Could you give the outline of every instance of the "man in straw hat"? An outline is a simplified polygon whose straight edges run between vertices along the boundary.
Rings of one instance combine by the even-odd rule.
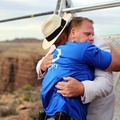
[[[72,19],[72,15],[70,14],[64,14],[63,18],[61,20],[61,17],[57,16],[59,15],[54,14],[51,16],[47,19],[46,18],[46,22],[45,20],[41,27],[42,32],[44,36],[44,40],[42,45],[43,49],[46,49],[50,47],[57,39],[61,34],[67,25],[71,20]]]
[[[89,79],[93,80],[93,67],[90,66],[94,66],[104,70],[107,69],[111,62],[111,54],[107,52],[102,51],[90,43],[94,42],[93,35],[94,35],[93,22],[90,20],[86,18],[74,18],[74,23],[73,25],[73,19],[69,29],[68,40],[65,45],[60,46],[54,51],[53,62],[46,75],[42,84],[42,91],[41,95],[43,103],[43,105],[47,114],[50,118],[54,117],[55,113],[60,112],[66,113],[68,115],[75,120],[84,120],[87,113],[87,104],[85,105],[81,104],[80,99],[80,97],[71,98],[63,98],[65,99],[64,101],[62,96],[55,92],[56,91],[57,91],[54,86],[59,80],[64,81],[63,78],[65,76],[71,76],[82,81],[85,80]],[[43,43],[43,48],[47,48],[51,46],[55,41],[55,37],[57,36],[56,40],[60,35],[59,32],[64,30],[64,25],[62,25],[62,19],[56,22],[54,22],[54,18],[60,16],[54,15],[48,19],[43,23],[42,30],[45,37],[45,41],[49,43],[48,45],[44,44]],[[60,25],[55,28],[55,25],[52,25],[52,26],[51,29],[54,31],[48,30],[47,32],[46,27],[46,25],[50,24],[49,23],[58,25]],[[81,39],[79,35],[83,32],[84,34],[82,35],[87,37],[85,39]],[[104,61],[100,60],[100,57],[104,58]],[[76,23],[80,22],[81,19],[81,24],[77,25]],[[73,66],[69,64],[73,62]],[[59,99],[59,102],[55,101]],[[65,65],[66,68],[62,67]],[[74,71],[73,73],[69,71]],[[79,55],[78,51],[80,51]],[[56,80],[56,76],[57,74],[57,78]],[[65,96],[67,95],[61,94]],[[87,75],[88,73],[89,77]],[[70,19],[69,17],[68,20]],[[75,27],[72,26],[74,25]],[[83,68],[84,65],[84,70]],[[84,107],[84,112],[83,110]],[[72,104],[71,103],[72,100]]]

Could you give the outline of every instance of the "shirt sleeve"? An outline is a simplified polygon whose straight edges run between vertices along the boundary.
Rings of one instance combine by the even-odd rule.
[[[84,86],[84,95],[81,100],[82,100],[83,103],[87,103],[92,102],[95,98],[104,97],[110,94],[111,92],[112,90],[113,92],[113,76],[111,72],[106,72],[99,69],[95,69],[95,77],[94,81],[91,81],[87,80],[82,82]],[[110,48],[108,44],[106,44],[108,43],[98,37],[95,36],[95,40],[94,44],[99,47],[103,50],[110,52]]]
[[[47,72],[42,72],[40,68],[42,62],[44,58],[44,56],[42,59],[38,61],[36,68],[36,72],[37,72],[38,79],[41,79],[45,76],[43,75]]]
[[[111,53],[110,53],[106,51],[104,51],[100,49],[94,45],[90,44],[87,48],[84,53],[83,60],[85,63],[94,67],[102,70],[106,70],[108,68],[112,61],[112,57]]]
[[[43,72],[42,72],[40,68],[42,67],[40,67],[42,62],[47,55],[50,53],[52,53],[55,49],[56,48],[53,44],[50,49],[46,55],[45,56],[45,57],[44,57],[40,60],[38,62],[36,67],[36,71],[38,76],[38,79],[42,79],[44,76],[46,72],[47,71]]]
[[[82,99],[83,103],[88,103],[94,100],[95,98],[100,97],[104,97],[108,95],[112,92],[113,88],[113,81],[112,77],[113,79],[112,73],[102,71],[98,69],[94,70],[96,71],[96,76],[94,80],[95,81],[88,81],[90,80],[86,81],[88,80],[82,82],[84,86],[85,91],[84,92],[84,97]]]

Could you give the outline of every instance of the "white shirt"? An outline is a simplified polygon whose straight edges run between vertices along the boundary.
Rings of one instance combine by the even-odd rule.
[[[103,71],[98,69],[96,69],[95,72],[95,77],[94,81],[84,81],[82,82],[84,86],[84,96],[83,103],[86,103],[91,102],[88,111],[87,120],[112,120],[113,116],[114,110],[115,97],[113,87],[113,77],[112,73]],[[94,40],[94,44],[103,50],[111,52],[108,44],[103,40],[98,37],[95,36]],[[41,63],[44,58],[41,58],[43,59],[39,61],[36,67],[37,75],[38,73],[38,78],[39,78],[43,77],[43,73],[42,75],[40,68]],[[52,46],[49,52],[49,53],[53,51],[55,48],[55,46]]]
[[[115,96],[113,86],[113,76],[111,72],[107,72],[97,69],[95,71],[95,77],[94,81],[88,82],[90,81],[85,81],[83,82],[85,90],[85,99],[84,103],[86,103],[91,102],[88,111],[87,120],[112,120],[113,118],[115,102]],[[94,40],[94,44],[103,50],[111,52],[108,44],[103,40],[97,37],[96,36]]]

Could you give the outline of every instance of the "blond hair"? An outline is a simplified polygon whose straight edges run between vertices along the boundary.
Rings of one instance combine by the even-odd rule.
[[[87,21],[93,24],[94,24],[93,20],[89,19],[85,17],[73,17],[71,21],[67,27],[67,33],[69,34],[72,28],[75,27],[80,27],[81,26],[83,21]]]

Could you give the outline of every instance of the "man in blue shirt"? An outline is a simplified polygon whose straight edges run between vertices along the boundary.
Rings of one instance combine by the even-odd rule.
[[[77,97],[69,98],[65,98],[61,95],[57,93],[57,89],[55,88],[55,84],[59,81],[64,81],[62,77],[69,76],[76,78],[76,79],[81,81],[86,80],[93,80],[94,78],[94,67],[96,67],[103,70],[107,69],[111,62],[111,54],[107,52],[101,51],[100,49],[90,43],[93,43],[93,36],[94,34],[93,23],[91,20],[84,18],[74,18],[71,23],[70,27],[68,30],[68,42],[65,43],[65,45],[58,46],[56,50],[52,53],[54,54],[53,59],[52,66],[49,68],[47,73],[43,81],[42,85],[42,89],[41,96],[43,104],[45,111],[48,116],[52,116],[56,114],[58,112],[62,112],[68,114],[72,119],[77,120],[84,120],[86,119],[87,111],[88,104],[84,105],[82,103],[79,96]],[[79,32],[81,32],[81,30],[85,30],[84,35],[88,37],[85,38],[91,37],[91,39],[80,39]],[[73,34],[77,37],[69,37]],[[84,23],[85,26],[81,25]],[[81,23],[80,25],[80,21],[81,19]],[[88,28],[86,31],[86,27]]]

